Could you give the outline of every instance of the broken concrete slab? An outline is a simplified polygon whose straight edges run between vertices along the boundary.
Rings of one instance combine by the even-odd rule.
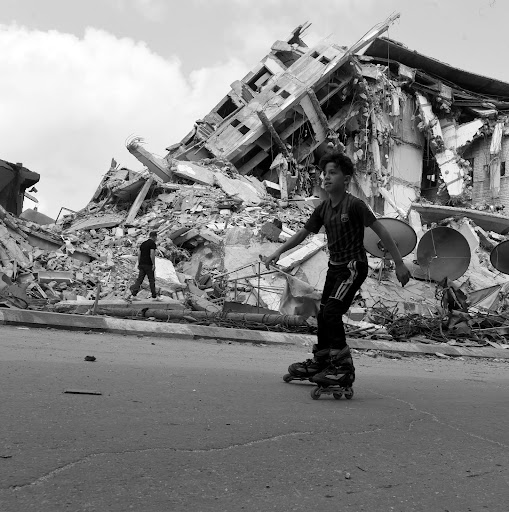
[[[308,259],[322,249],[327,245],[323,235],[315,235],[305,244],[298,247],[295,251],[280,259],[277,264],[282,270],[287,271],[295,267]]]
[[[49,251],[56,251],[62,248],[64,242],[61,237],[51,236],[46,233],[44,233],[37,231],[31,231],[28,235],[28,242],[35,248],[43,249]],[[93,260],[98,259],[98,255],[92,251],[88,251],[83,249],[76,249],[68,254],[72,259],[88,263]]]
[[[142,204],[146,197],[148,192],[154,181],[153,177],[149,177],[146,181],[137,196],[135,200],[132,204],[125,221],[125,225],[130,225],[135,218]]]
[[[455,151],[445,148],[442,131],[439,120],[436,116],[432,109],[432,105],[426,97],[420,93],[416,93],[420,114],[422,119],[423,127],[430,130],[433,135],[432,143],[432,148],[435,154],[435,158],[440,169],[442,178],[451,197],[459,196],[463,192],[464,186],[464,171],[457,163],[459,158]]]
[[[273,242],[279,241],[280,235],[283,230],[272,222],[267,222],[261,227],[260,231],[262,236]]]
[[[0,244],[4,249],[10,259],[25,267],[29,266],[30,262],[29,258],[25,254],[21,246],[24,244],[19,239],[17,240],[13,233],[6,227],[2,224],[0,224]]]
[[[204,239],[212,243],[219,245],[221,245],[223,241],[223,239],[215,234],[209,229],[203,228],[202,227],[199,231],[199,235]]]
[[[173,264],[170,260],[158,257],[155,258],[156,276],[156,280],[162,280],[174,285],[178,285],[178,289],[182,289],[185,288],[180,281],[177,275],[175,268]]]
[[[267,192],[265,187],[263,183],[254,176],[244,175],[238,175],[237,179],[255,189],[256,192],[261,199],[267,198]]]
[[[429,223],[438,222],[449,217],[458,216],[463,216],[469,218],[477,225],[488,231],[493,231],[497,233],[504,234],[509,233],[509,217],[497,213],[485,211],[481,211],[468,208],[452,207],[440,205],[420,203],[412,203],[412,208],[420,214],[423,223]]]
[[[265,179],[262,183],[266,188],[267,192],[275,197],[281,197],[281,187],[276,183],[266,180]]]
[[[65,230],[65,233],[70,233],[74,232],[78,230],[94,230],[96,229],[114,227],[120,225],[123,221],[125,217],[123,214],[117,213],[109,213],[111,214],[93,216],[80,219],[73,223],[69,228]]]
[[[472,121],[458,125],[455,123],[446,124],[446,121],[441,119],[440,122],[442,128],[442,132],[444,140],[444,144],[446,148],[456,151],[471,142],[479,132],[479,131],[485,123],[480,119],[476,119]]]
[[[40,270],[37,272],[38,278],[38,283],[48,283],[52,282],[61,283],[70,283],[74,278],[73,272],[67,271],[46,271]]]
[[[264,200],[260,196],[257,189],[250,183],[237,179],[232,179],[221,173],[217,173],[215,177],[217,183],[229,197],[240,199],[245,205],[258,205]]]
[[[199,229],[186,229],[183,234],[180,235],[174,239],[173,240],[173,241],[176,246],[180,246],[195,239],[200,236],[200,232]]]
[[[164,183],[171,180],[172,174],[168,161],[153,155],[142,147],[143,140],[139,138],[133,138],[127,145],[127,150],[142,163],[155,175]]]
[[[195,163],[187,162],[174,162],[172,169],[173,173],[178,176],[204,185],[213,186],[215,182],[215,173],[211,171],[206,167]]]

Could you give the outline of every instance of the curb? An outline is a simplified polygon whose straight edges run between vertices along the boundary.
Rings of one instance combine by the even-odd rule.
[[[145,335],[184,339],[194,339],[194,335],[189,331],[185,325],[173,324],[172,329],[167,329],[167,324],[151,322],[143,322],[142,326],[138,320],[126,320],[108,317],[82,315],[11,309],[6,310],[0,310],[0,324],[9,325],[20,325],[44,328],[52,328],[75,331],[87,331],[108,332],[122,334]]]
[[[444,344],[430,344],[407,342],[392,342],[379,340],[375,341],[350,338],[347,342],[351,348],[363,350],[381,350],[407,354],[410,355],[437,354],[437,353],[452,357],[469,357],[509,359],[509,350],[502,349],[479,347],[461,347]]]
[[[75,331],[87,331],[108,332],[129,335],[141,335],[183,339],[214,339],[267,344],[285,344],[289,345],[313,343],[314,336],[308,335],[239,329],[188,325],[172,323],[154,322],[146,320],[133,320],[101,316],[82,315],[15,309],[0,310],[0,324],[9,325],[19,325],[44,328],[51,328]]]
[[[1,309],[0,314],[0,325],[19,325],[43,328],[51,328],[75,331],[87,331],[108,332],[127,335],[150,336],[189,340],[210,339],[271,345],[302,345],[310,347],[317,340],[314,335],[299,334],[191,325],[123,319],[102,316],[82,315],[15,309]],[[442,354],[452,357],[469,357],[509,359],[509,350],[490,348],[474,348],[454,346],[443,344],[438,345],[407,342],[376,341],[353,338],[349,338],[348,343],[351,348],[359,350],[380,350],[413,355],[432,354]]]

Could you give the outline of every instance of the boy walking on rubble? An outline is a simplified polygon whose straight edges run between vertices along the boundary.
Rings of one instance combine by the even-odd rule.
[[[330,197],[318,205],[302,229],[285,242],[278,250],[263,259],[267,267],[276,263],[282,254],[300,244],[312,233],[317,234],[323,225],[326,231],[329,253],[329,263],[317,320],[317,342],[313,347],[313,359],[291,364],[288,369],[290,376],[297,379],[309,379],[320,384],[350,387],[355,380],[355,370],[346,337],[342,316],[347,312],[356,294],[367,276],[368,270],[367,255],[363,244],[365,227],[370,227],[379,237],[384,246],[390,253],[395,263],[397,279],[404,287],[411,276],[391,235],[364,202],[348,193],[347,189],[354,172],[354,166],[349,157],[336,150],[325,155],[320,161],[319,165],[324,175],[323,187]]]
[[[156,246],[157,234],[156,230],[149,233],[149,238],[140,245],[138,256],[138,268],[139,272],[136,280],[130,289],[133,299],[137,295],[146,276],[148,277],[152,298],[157,300],[157,296],[155,282],[155,256],[157,245]]]

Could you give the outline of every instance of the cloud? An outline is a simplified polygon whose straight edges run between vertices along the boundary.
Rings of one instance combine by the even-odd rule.
[[[142,165],[125,150],[125,140],[131,135],[142,136],[147,142],[146,149],[163,156],[165,146],[179,141],[192,128],[194,121],[207,113],[229,91],[229,84],[247,72],[247,68],[237,60],[232,59],[192,72],[188,78],[182,73],[180,61],[176,58],[164,59],[150,50],[144,43],[127,38],[119,39],[104,31],[87,28],[82,38],[55,31],[46,32],[30,30],[16,25],[0,26],[0,111],[2,115],[0,126],[1,158],[22,164],[41,175],[37,196],[40,201],[39,210],[51,216],[56,216],[61,207],[79,211],[89,201],[113,156],[120,164],[136,170]],[[27,199],[24,206],[30,207],[34,204]]]
[[[292,0],[259,0],[255,3],[250,0],[215,0],[215,5],[221,4],[236,5],[238,12],[234,22],[230,23],[229,29],[222,35],[228,41],[232,52],[242,56],[249,62],[255,62],[265,55],[273,42],[286,37],[299,25],[311,21],[311,27],[303,34],[303,41],[311,47],[332,34],[332,40],[341,45],[350,45],[376,24],[383,21],[390,13],[385,5],[382,15],[376,11],[378,4],[376,0],[364,0],[360,2],[353,0],[322,0],[314,3],[311,10],[308,2],[296,2]],[[397,0],[388,0],[389,5],[395,4]],[[319,21],[319,25],[313,22]]]
[[[154,22],[164,22],[168,9],[168,5],[162,0],[114,0],[114,4],[116,8],[122,11],[126,11],[132,9],[149,21]]]

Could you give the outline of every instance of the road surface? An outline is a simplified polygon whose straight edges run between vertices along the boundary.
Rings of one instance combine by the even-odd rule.
[[[250,344],[179,340],[0,326],[0,389],[2,405],[0,455],[0,508],[1,512],[112,511],[250,511],[357,511],[502,512],[509,511],[509,364],[503,361],[443,359],[419,356],[398,360],[355,354],[357,378],[353,400],[334,400],[331,395],[311,400],[309,382],[284,383],[281,378],[289,363],[306,358],[307,348],[296,346],[255,346]],[[86,355],[97,357],[95,362],[84,361]],[[81,394],[64,393],[73,389]]]

